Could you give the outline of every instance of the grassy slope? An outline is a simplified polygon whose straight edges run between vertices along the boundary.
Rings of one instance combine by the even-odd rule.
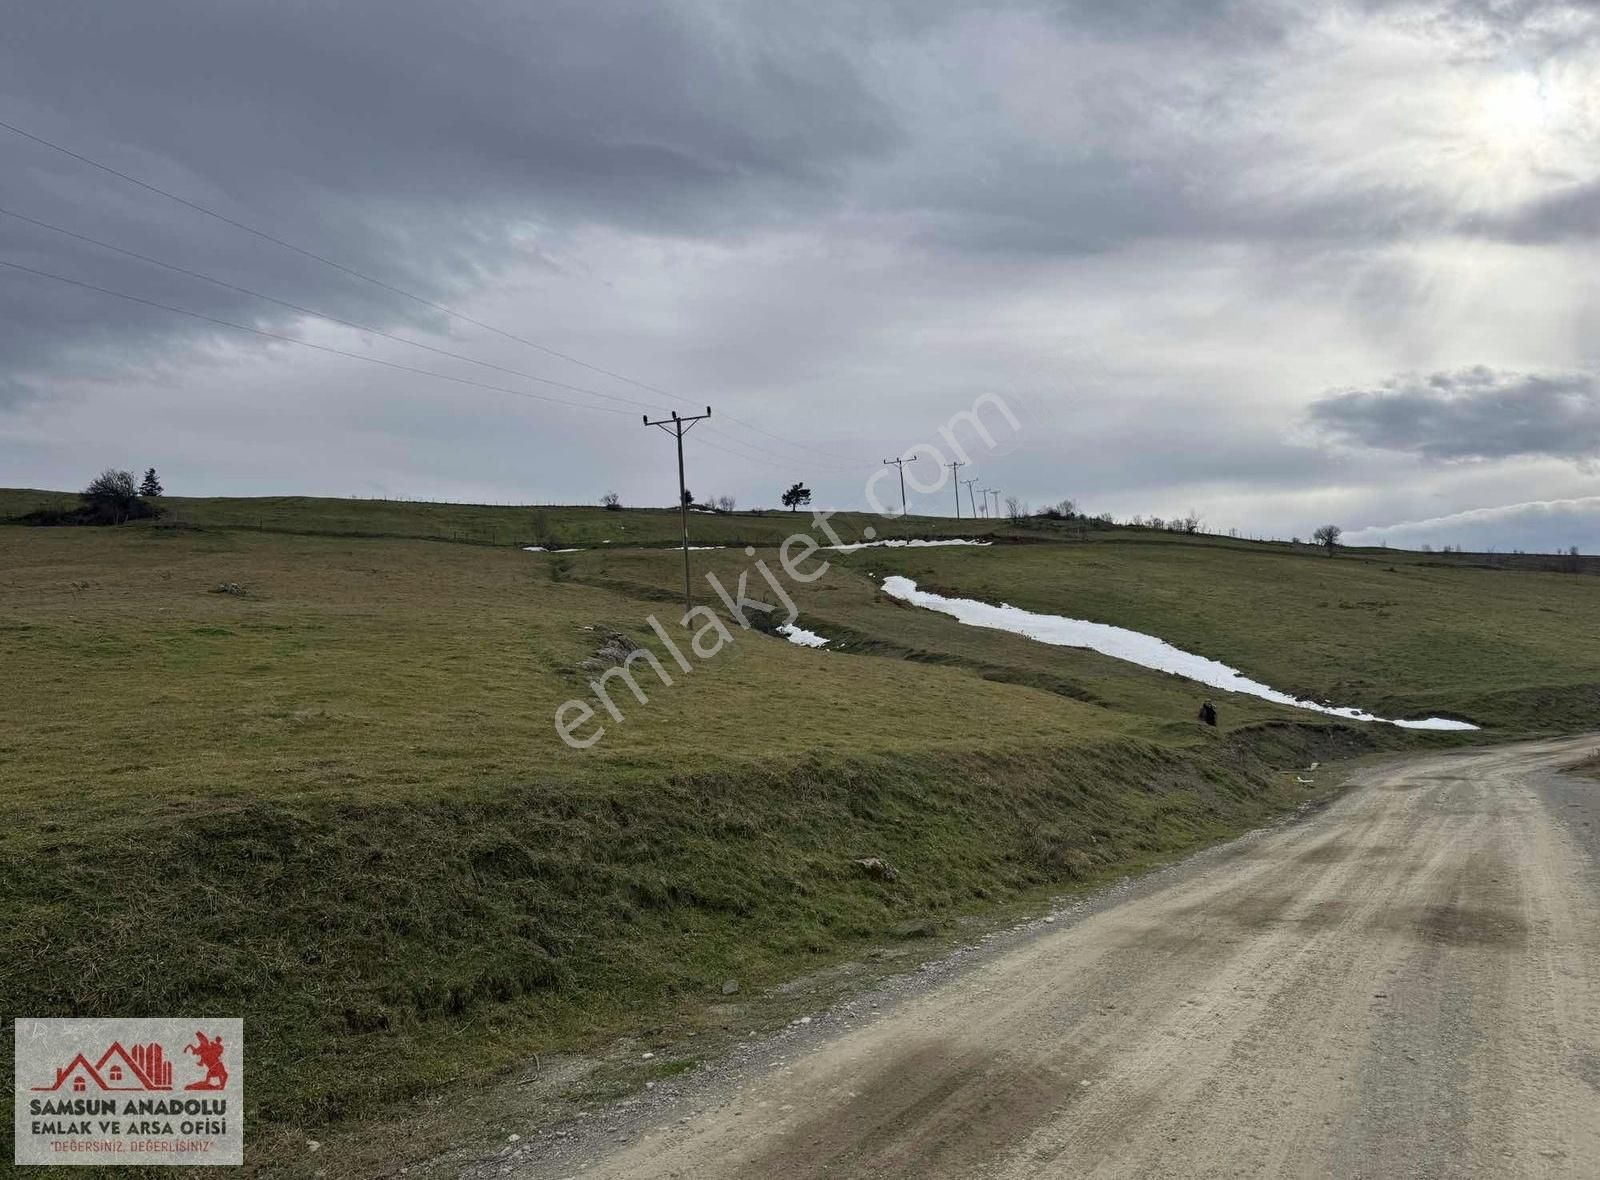
[[[671,508],[628,508],[611,512],[577,506],[503,506],[308,497],[192,498],[162,497],[163,517],[158,525],[330,535],[421,538],[490,545],[544,545],[551,548],[602,545],[664,547],[680,544],[681,514]],[[809,520],[808,513],[768,510],[727,513],[691,512],[691,528],[695,544],[775,545]],[[876,526],[885,536],[901,533],[920,536],[1029,536],[1031,532],[1003,521],[979,522],[943,517],[914,517],[890,523],[865,513],[841,513],[834,519],[842,535],[858,537],[865,526]],[[72,493],[0,488],[0,521],[13,519],[39,508],[65,508],[79,502]]]
[[[986,560],[987,553],[951,549],[873,554],[872,569],[912,576],[926,589],[1091,619],[1157,634],[1180,647],[1227,662],[1277,688],[1395,716],[1440,713],[1462,716],[1488,726],[1535,731],[1582,727],[1600,713],[1600,582],[1589,576],[1440,566],[1414,555],[1345,552],[1332,559],[1262,546],[1234,546],[1187,540],[1148,540],[1115,533],[1098,535],[1087,544],[1011,550],[1002,563]]]
[[[603,625],[646,639],[645,614],[667,613],[678,569],[675,555],[617,550],[558,557],[437,542],[139,528],[116,530],[0,529],[0,659],[26,691],[7,698],[0,760],[0,991],[18,1012],[242,1012],[250,1022],[253,1103],[280,1126],[364,1112],[383,1100],[494,1068],[535,1049],[587,1043],[715,990],[725,976],[768,983],[928,914],[949,913],[1192,845],[1256,821],[1296,796],[1267,769],[1323,740],[1305,728],[1197,734],[1192,686],[1097,657],[982,632],[881,600],[864,572],[900,568],[936,585],[1147,627],[1290,684],[1322,667],[1353,692],[1391,674],[1405,703],[1473,697],[1472,685],[1426,648],[1373,665],[1349,621],[1384,628],[1397,611],[1422,612],[1457,645],[1493,644],[1498,672],[1561,695],[1592,666],[1591,639],[1549,640],[1582,606],[1569,582],[1522,574],[1371,570],[1359,562],[1091,539],[1084,544],[860,554],[842,560],[802,598],[807,621],[860,654],[814,652],[752,634],[614,727],[597,749],[580,755],[553,740],[553,706],[587,691],[578,667]],[[1368,579],[1411,579],[1401,607],[1364,608]],[[893,887],[864,878],[849,861],[884,854],[905,870]],[[1239,699],[1223,715],[1232,728],[1295,715]],[[619,514],[565,511],[567,531],[612,529]],[[695,557],[731,576],[744,559],[735,549]],[[1285,635],[1317,657],[1282,654]],[[1352,607],[1305,605],[1312,593]],[[1273,611],[1299,611],[1273,633]]]

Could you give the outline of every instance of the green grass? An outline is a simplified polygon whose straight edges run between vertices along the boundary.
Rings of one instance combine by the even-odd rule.
[[[14,1014],[242,1014],[248,1023],[253,1138],[383,1114],[389,1103],[480,1079],[530,1054],[588,1047],[717,998],[730,975],[753,990],[842,957],[902,929],[1149,862],[1239,830],[1304,798],[1278,768],[1333,751],[1410,740],[1392,729],[1341,726],[1248,698],[1226,698],[1220,733],[1195,726],[1196,686],[1098,656],[962,626],[882,598],[874,574],[905,571],[931,587],[1144,628],[1268,680],[1374,708],[1462,713],[1493,727],[1485,737],[1596,723],[1592,578],[1470,569],[1111,531],[1015,528],[1007,536],[1055,543],[832,555],[830,572],[798,594],[804,622],[837,642],[819,653],[753,631],[626,714],[592,751],[573,751],[556,740],[551,715],[563,700],[590,696],[584,663],[609,628],[649,643],[646,615],[673,618],[680,574],[671,513],[546,510],[549,528],[592,551],[548,556],[486,541],[521,510],[335,501],[187,501],[157,528],[0,528],[0,652],[9,685],[0,732],[0,984]],[[805,517],[695,517],[695,528],[772,544]],[[749,559],[736,547],[693,556],[731,583]],[[851,861],[883,855],[902,871],[893,885],[869,879]],[[0,513],[34,506],[36,493],[0,493]],[[866,521],[835,521],[847,538]]]
[[[1155,544],[1112,533],[1085,545],[1011,549],[996,563],[988,552],[951,549],[874,553],[872,569],[914,577],[925,589],[1099,621],[1156,634],[1179,647],[1223,661],[1270,685],[1307,698],[1359,706],[1385,716],[1451,715],[1501,730],[1558,731],[1592,725],[1600,711],[1600,584],[1590,576],[1436,565],[1422,556],[1365,551],[1328,558],[1267,547],[1176,540]]]
[[[463,543],[505,546],[540,545],[553,548],[601,546],[665,548],[681,543],[681,517],[676,508],[626,508],[612,512],[584,506],[507,506],[312,497],[192,498],[168,496],[161,498],[162,518],[135,527],[246,530],[298,534],[431,539]],[[809,527],[810,513],[771,509],[728,513],[690,512],[692,543],[707,545],[776,545],[798,528]],[[1033,537],[1039,530],[1007,523],[924,516],[889,522],[868,513],[839,513],[832,522],[843,537],[857,539],[865,527],[873,526],[883,535]],[[0,489],[0,521],[13,520],[39,508],[65,508],[79,501],[70,493],[21,489]],[[1062,525],[1056,531],[1076,533],[1087,526]]]

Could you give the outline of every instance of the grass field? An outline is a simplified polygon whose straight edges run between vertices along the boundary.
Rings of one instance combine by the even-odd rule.
[[[430,539],[496,546],[540,545],[552,549],[576,546],[671,547],[681,543],[681,519],[676,508],[625,508],[615,511],[569,506],[518,507],[305,497],[193,498],[162,497],[163,518],[134,527],[186,527],[300,534]],[[777,509],[726,513],[695,510],[689,515],[695,545],[775,545],[809,520],[809,513]],[[874,525],[883,535],[1032,537],[1040,530],[998,521],[957,520],[949,517],[912,517],[892,523],[865,513],[839,513],[835,522],[842,536],[859,539],[863,529]],[[79,502],[72,493],[0,488],[0,522],[43,508],[66,508]],[[1077,534],[1084,526],[1062,524],[1058,531]]]
[[[1196,686],[1098,656],[971,628],[881,597],[876,575],[904,572],[931,588],[1147,629],[1275,684],[1393,713],[1448,712],[1485,724],[1485,738],[1597,724],[1596,578],[1451,567],[1394,554],[1319,556],[1277,547],[1103,530],[997,527],[997,536],[1044,543],[832,554],[829,572],[796,593],[804,624],[832,637],[836,650],[814,651],[753,631],[636,705],[586,752],[560,743],[551,718],[562,700],[590,697],[588,660],[611,631],[649,644],[648,614],[670,619],[681,574],[672,513],[291,501],[177,501],[166,522],[113,529],[0,527],[0,651],[9,684],[0,743],[0,989],[14,1014],[243,1014],[249,1031],[252,1141],[381,1114],[397,1101],[482,1079],[532,1053],[591,1046],[710,1001],[728,976],[759,989],[922,923],[1127,870],[1248,826],[1304,797],[1282,769],[1329,750],[1454,739],[1345,725],[1247,698],[1224,697],[1221,732],[1195,725]],[[696,515],[697,542],[772,545],[805,517]],[[730,584],[751,560],[736,547],[693,555]],[[893,884],[870,878],[852,860],[884,856],[902,871]],[[523,553],[517,545],[557,540],[592,547],[572,555]],[[0,516],[30,510],[41,493],[0,493]],[[841,535],[858,536],[867,519],[838,518]]]

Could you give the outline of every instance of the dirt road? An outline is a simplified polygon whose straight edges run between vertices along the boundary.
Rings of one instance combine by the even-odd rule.
[[[1313,819],[1237,843],[1189,875],[1035,939],[764,1075],[745,1078],[704,1099],[699,1115],[649,1130],[617,1153],[597,1160],[535,1163],[529,1175],[710,1178],[1139,1176],[1600,1176],[1600,782],[1551,772],[1600,744],[1591,737],[1396,761],[1362,774],[1360,786]]]

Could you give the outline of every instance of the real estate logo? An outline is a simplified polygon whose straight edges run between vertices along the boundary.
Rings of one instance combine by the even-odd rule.
[[[238,1019],[156,1019],[94,1020],[18,1018],[15,1022],[15,1163],[35,1165],[238,1165],[243,1163],[243,1021]]]

